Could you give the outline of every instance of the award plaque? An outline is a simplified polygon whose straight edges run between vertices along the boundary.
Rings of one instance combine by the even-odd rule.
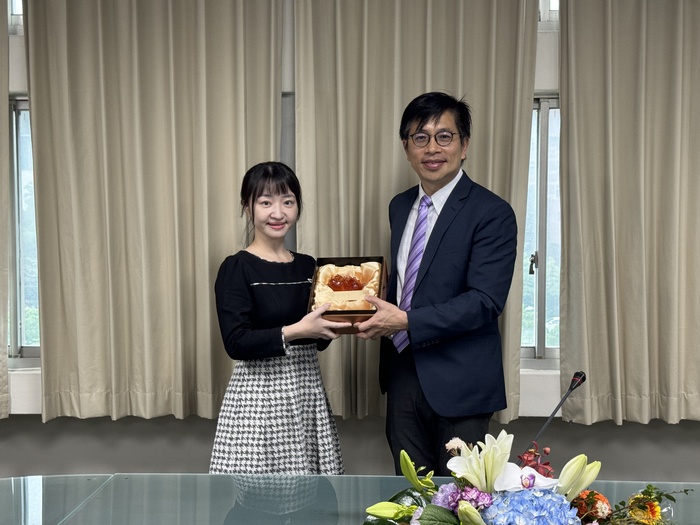
[[[309,312],[314,310],[323,304],[330,303],[330,308],[322,315],[326,319],[341,322],[357,323],[368,319],[375,313],[375,307],[365,300],[365,296],[374,296],[384,299],[386,295],[387,271],[384,257],[351,257],[317,258],[317,265],[313,280],[309,304]],[[339,333],[356,333],[354,326],[349,328],[338,330]]]

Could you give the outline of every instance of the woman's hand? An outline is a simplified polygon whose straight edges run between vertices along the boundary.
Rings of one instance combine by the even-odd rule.
[[[289,342],[298,339],[310,338],[313,339],[336,339],[341,336],[336,330],[351,327],[353,323],[347,322],[338,322],[325,319],[321,316],[330,308],[331,303],[327,303],[309,313],[296,323],[283,327],[286,342]]]

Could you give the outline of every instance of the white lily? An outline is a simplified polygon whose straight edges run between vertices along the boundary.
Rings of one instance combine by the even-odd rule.
[[[502,472],[509,459],[513,440],[513,435],[507,434],[503,429],[495,440],[489,433],[485,438],[486,443],[479,443],[483,450],[482,455],[485,473],[486,483],[486,488],[481,490],[488,492],[493,492],[495,481]]]
[[[557,489],[558,493],[565,495],[569,492],[574,483],[583,472],[587,464],[587,456],[583,454],[579,454],[567,462],[561,471],[559,477],[559,485]]]
[[[497,438],[487,433],[485,442],[480,442],[472,448],[465,447],[461,449],[460,455],[452,458],[448,461],[447,466],[458,478],[462,478],[478,489],[484,492],[493,492],[493,486],[496,479],[501,473],[509,458],[513,440],[513,436],[502,430]]]
[[[580,492],[586,488],[596,479],[601,467],[601,463],[597,461],[588,464],[587,457],[584,453],[573,458],[565,465],[560,474],[557,492],[566,496],[569,501],[572,501]]]
[[[448,460],[447,467],[454,473],[456,477],[464,479],[473,486],[483,491],[486,484],[484,466],[477,446],[471,449],[467,448],[462,449],[459,456],[454,457]]]
[[[571,501],[579,495],[583,490],[587,489],[590,485],[598,476],[601,466],[601,461],[594,461],[586,466],[583,472],[572,486],[566,496],[569,502]]]
[[[527,466],[521,469],[516,463],[507,463],[499,477],[495,480],[494,487],[494,491],[505,491],[514,492],[526,489],[538,488],[543,489],[550,489],[558,486],[558,480],[544,476],[531,467]]]

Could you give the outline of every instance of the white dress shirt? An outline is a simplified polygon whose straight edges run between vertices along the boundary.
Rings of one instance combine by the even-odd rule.
[[[413,204],[406,223],[399,248],[396,261],[398,274],[397,293],[397,304],[400,304],[402,293],[404,277],[411,240],[417,218],[420,200],[426,193],[420,184],[418,195]],[[431,196],[432,205],[429,209],[426,236],[426,246],[428,242],[434,225],[449,196],[459,181],[464,171],[460,170],[456,177],[446,185]]]

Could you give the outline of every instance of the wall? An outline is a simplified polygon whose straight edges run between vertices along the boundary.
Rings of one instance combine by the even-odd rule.
[[[207,473],[216,422],[195,417],[178,420],[168,417],[145,420],[131,417],[113,421],[107,418],[86,419],[60,418],[42,423],[39,415],[13,415],[8,419],[0,420],[0,478],[28,475],[80,474],[158,472]],[[697,441],[700,434],[700,422],[683,421],[676,426],[654,421],[647,425],[627,423],[618,427],[610,421],[589,426],[566,423],[557,418],[553,420],[540,439],[541,445],[551,447],[550,461],[556,472],[574,455],[585,452],[591,460],[601,460],[603,464],[599,479],[615,479],[647,482],[660,481],[697,481],[700,470],[700,457],[697,453]],[[337,420],[347,474],[393,475],[393,466],[384,435],[382,418],[373,417],[362,419]],[[525,450],[546,420],[542,418],[521,418],[505,426],[493,423],[490,432],[495,435],[503,429],[516,435],[510,461],[517,461],[517,455]]]

